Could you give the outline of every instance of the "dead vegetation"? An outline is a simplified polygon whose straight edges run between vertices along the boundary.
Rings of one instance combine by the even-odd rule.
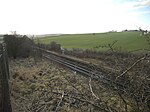
[[[122,84],[123,86],[124,84],[124,91],[122,92],[121,93],[117,87],[116,90],[118,93],[118,94],[125,104],[126,105],[132,105],[132,108],[133,106],[135,112],[149,112],[150,110],[150,57],[147,53],[146,55],[142,54],[138,54],[118,55],[117,53],[117,55],[113,53],[112,55],[104,54],[98,55],[100,56],[96,59],[92,59],[86,58],[84,60],[95,64],[101,68],[108,73],[114,82],[117,82]],[[132,104],[128,104],[125,100],[126,100],[126,98],[129,98],[133,100]],[[122,99],[122,95],[126,97]]]
[[[59,112],[57,111],[64,112],[125,112],[125,104],[123,100],[122,100],[124,96],[120,97],[116,91],[112,91],[112,90],[105,87],[99,81],[95,81],[92,79],[86,78],[81,75],[75,74],[73,72],[69,72],[53,64],[48,63],[44,61],[35,64],[34,60],[31,58],[27,59],[23,59],[15,60],[11,61],[10,65],[11,73],[11,81],[10,79],[11,87],[11,99],[13,110],[15,112],[52,112],[50,111]],[[129,104],[127,106],[128,111],[132,111],[133,109],[132,105],[130,105],[134,102],[129,98],[128,98],[124,101]]]

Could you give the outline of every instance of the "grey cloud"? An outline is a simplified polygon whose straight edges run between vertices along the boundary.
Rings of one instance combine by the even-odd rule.
[[[134,4],[133,7],[139,8],[143,7],[150,6],[150,0],[140,0]]]

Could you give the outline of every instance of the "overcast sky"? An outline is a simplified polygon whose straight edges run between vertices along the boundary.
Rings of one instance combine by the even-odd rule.
[[[112,30],[116,30],[118,31],[126,29],[137,29],[139,27],[150,30],[150,0],[0,0],[0,34],[10,33],[10,31],[16,31],[20,34],[42,34],[65,33],[81,33],[102,32],[106,32]]]

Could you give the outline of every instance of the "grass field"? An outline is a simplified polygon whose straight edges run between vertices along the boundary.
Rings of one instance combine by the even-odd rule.
[[[121,51],[132,51],[142,49],[150,49],[150,48],[147,43],[145,39],[145,38],[140,36],[140,32],[136,32],[134,31],[132,32],[114,32],[104,33],[86,34],[69,34],[58,36],[52,36],[40,38],[39,39],[40,42],[48,44],[49,43],[53,41],[57,42],[57,43],[61,44],[62,47],[69,49],[75,48],[88,49],[92,49],[96,46],[107,46],[109,44],[114,43],[112,42],[117,41],[113,47],[113,48],[118,50]],[[109,49],[108,48],[104,47],[96,48],[96,50],[104,51]]]
[[[0,36],[0,42],[4,41],[3,40]]]

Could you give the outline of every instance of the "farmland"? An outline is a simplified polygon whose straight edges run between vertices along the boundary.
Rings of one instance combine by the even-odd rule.
[[[3,39],[0,37],[0,41],[1,43]]]
[[[62,47],[69,49],[75,48],[86,49],[92,49],[100,51],[105,51],[109,49],[110,48],[104,46],[107,46],[109,44],[113,44],[111,43],[116,42],[112,48],[118,51],[131,51],[145,49],[149,49],[147,42],[144,37],[140,36],[140,32],[136,31],[132,31],[130,32],[111,32],[103,33],[85,34],[66,34],[58,36],[46,36],[48,37],[39,38],[39,41],[43,43],[49,44],[50,42],[54,41],[60,44],[61,44]],[[101,47],[96,47],[96,46],[100,46]],[[35,40],[37,41],[36,38]]]

